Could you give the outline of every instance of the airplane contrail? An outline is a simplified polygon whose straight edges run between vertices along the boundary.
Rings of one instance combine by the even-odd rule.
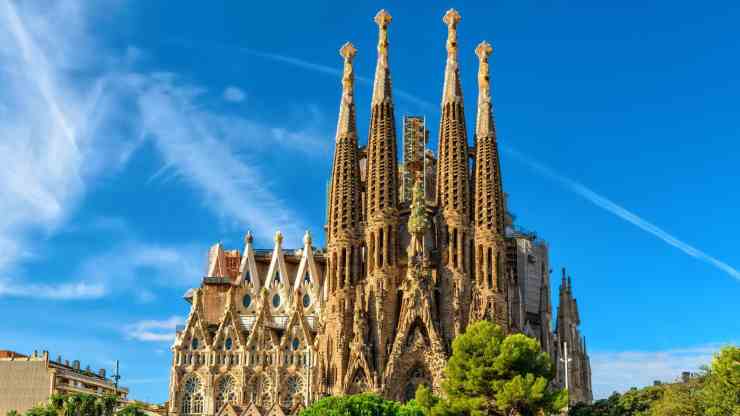
[[[596,193],[577,181],[564,177],[545,165],[528,156],[523,154],[509,146],[501,146],[502,150],[530,168],[535,172],[558,183],[566,189],[580,196],[600,208],[615,215],[689,255],[713,266],[726,273],[735,279],[740,280],[740,271],[700,250],[678,239],[662,229],[603,196]],[[308,70],[335,76],[342,76],[342,71],[332,67],[307,61],[293,57],[241,47],[234,47],[246,53],[279,62],[288,64]],[[428,110],[436,108],[432,103],[401,90],[395,89],[397,95],[401,98],[414,103]],[[372,84],[372,80],[365,77],[357,76],[358,81],[368,84]]]
[[[303,60],[298,58],[267,52],[255,50],[249,48],[239,47],[240,50],[248,54],[288,64],[305,69],[330,75],[341,77],[344,72],[340,69]],[[426,110],[436,109],[437,107],[429,102],[410,93],[394,87],[394,94],[400,98],[416,105]],[[361,76],[354,77],[362,83],[369,85],[373,85],[373,80],[369,78]]]
[[[740,280],[740,271],[710,255],[682,241],[655,225],[605,197],[593,191],[582,184],[559,174],[547,166],[530,157],[525,155],[509,146],[501,146],[502,150],[537,173],[557,183],[566,189],[580,196],[600,208],[615,215],[689,255],[713,266],[726,273],[735,279]]]

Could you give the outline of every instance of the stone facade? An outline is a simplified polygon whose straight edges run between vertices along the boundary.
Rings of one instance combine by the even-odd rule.
[[[101,396],[107,394],[116,395],[125,401],[129,389],[116,386],[111,380],[106,378],[103,368],[94,374],[89,368],[81,370],[79,361],[65,362],[59,357],[55,360],[50,360],[48,352],[37,353],[27,356],[9,351],[0,351],[0,414],[4,415],[12,409],[22,413],[36,405],[46,403],[51,395],[57,393],[83,393]]]
[[[426,148],[427,130],[422,117],[405,118],[403,164],[399,167],[389,57],[390,14],[382,10],[375,17],[379,35],[367,147],[359,148],[354,95],[354,46],[348,42],[339,50],[343,61],[342,89],[328,199],[325,248],[316,248],[308,231],[299,250],[285,249],[279,231],[272,250],[255,250],[251,233],[247,234],[243,251],[226,251],[219,243],[211,248],[203,284],[185,294],[192,307],[185,326],[179,329],[174,343],[169,399],[170,413],[184,415],[292,415],[318,397],[372,391],[394,400],[409,400],[420,384],[440,392],[445,363],[451,352],[452,340],[473,321],[488,318],[509,331],[523,331],[539,338],[545,350],[554,355],[557,345],[550,330],[551,318],[547,245],[507,230],[505,205],[492,102],[488,59],[493,49],[484,41],[474,50],[479,59],[477,115],[473,148],[468,145],[458,56],[457,28],[461,15],[450,9],[443,18],[448,34],[437,157]]]

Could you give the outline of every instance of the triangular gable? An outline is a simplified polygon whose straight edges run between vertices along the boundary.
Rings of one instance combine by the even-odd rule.
[[[294,329],[301,335],[302,340],[305,344],[310,346],[313,342],[313,338],[310,331],[310,328],[304,318],[302,311],[302,307],[298,301],[298,305],[293,312],[287,325],[286,326],[285,335],[292,334]],[[284,348],[288,343],[292,342],[293,336],[284,336],[281,345]]]
[[[289,276],[287,270],[282,249],[283,234],[278,230],[275,235],[275,243],[271,260],[265,282],[265,287],[271,289],[276,286],[281,287],[287,287],[291,284],[287,280]]]
[[[217,411],[216,416],[239,416],[239,414],[235,408],[231,403],[225,403],[221,408],[221,409]]]
[[[186,322],[184,330],[180,333],[183,334],[175,340],[175,347],[182,347],[184,339],[189,338],[186,336],[195,334],[199,339],[203,340],[205,345],[210,345],[212,340],[201,316],[203,312],[202,299],[202,293],[201,289],[196,289],[194,293],[193,304],[191,308],[191,312]]]
[[[286,416],[286,415],[279,404],[275,403],[265,416]]]
[[[304,238],[304,244],[302,256],[293,286],[293,291],[296,292],[302,287],[306,290],[306,288],[311,288],[312,296],[316,288],[320,287],[320,277],[319,270],[315,263],[312,247],[312,239],[309,231],[306,231]]]
[[[267,324],[272,322],[272,319],[269,300],[269,293],[266,288],[263,288],[260,295],[260,305],[257,316],[246,344],[249,347],[253,347],[261,335],[270,337],[272,344],[272,339],[269,328],[267,328]]]
[[[223,246],[220,242],[211,247],[209,251],[208,261],[208,267],[206,277],[226,277],[228,276]]]
[[[258,292],[262,285],[262,282],[257,269],[253,245],[253,238],[251,232],[248,232],[245,238],[245,245],[236,282],[234,283],[238,286],[241,285],[250,286],[256,291],[253,293],[260,293]]]
[[[240,416],[262,416],[262,414],[254,403],[255,402],[250,402],[248,406],[245,409]]]
[[[237,343],[231,348],[233,349],[246,346],[246,341],[241,326],[241,322],[235,304],[234,298],[236,291],[232,286],[227,293],[227,303],[220,323],[213,340],[215,346],[226,339],[227,335],[231,336],[233,341]]]

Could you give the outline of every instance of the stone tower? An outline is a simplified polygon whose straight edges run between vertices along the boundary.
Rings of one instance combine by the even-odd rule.
[[[556,325],[556,339],[557,345],[555,349],[556,353],[557,372],[556,381],[559,386],[563,387],[568,386],[570,403],[584,402],[589,403],[593,400],[592,391],[590,359],[586,350],[585,338],[581,334],[579,329],[580,317],[576,300],[573,295],[571,277],[567,276],[564,268],[559,293],[559,301]],[[565,363],[566,355],[568,360],[567,375]]]
[[[325,283],[326,299],[326,313],[324,317],[323,336],[319,348],[321,358],[320,365],[320,376],[325,379],[326,393],[341,393],[349,358],[348,346],[352,336],[354,309],[355,287],[363,273],[362,260],[361,200],[356,121],[354,97],[354,73],[352,61],[356,53],[355,47],[351,43],[347,43],[339,50],[344,62],[342,82],[342,90],[336,136],[333,169],[331,178],[327,242],[328,270]]]
[[[470,292],[470,253],[471,231],[469,226],[470,214],[470,183],[468,171],[468,146],[462,93],[457,56],[457,26],[461,18],[458,12],[451,8],[443,17],[443,22],[447,25],[448,33],[446,45],[447,53],[442,100],[438,148],[439,154],[436,197],[441,233],[441,293],[447,300],[443,309],[443,330],[448,341],[460,333],[465,326],[468,312],[466,299]]]
[[[504,267],[506,251],[504,236],[504,199],[490,89],[489,58],[493,48],[486,42],[481,42],[475,50],[479,60],[478,82],[479,90],[476,128],[475,133],[476,143],[474,224],[475,266],[475,283],[473,289],[473,300],[470,316],[471,321],[485,319],[492,320],[506,329],[509,325],[507,298],[509,280]]]
[[[388,27],[391,21],[391,15],[383,9],[377,13],[374,20],[378,27],[379,35],[377,50],[377,61],[372,94],[371,111],[367,148],[365,237],[367,250],[367,279],[365,288],[369,326],[369,342],[371,350],[371,365],[377,370],[385,367],[393,329],[393,323],[397,300],[398,250],[399,243],[398,178],[396,132],[390,73],[388,62]],[[378,372],[374,384],[381,387],[383,382]]]

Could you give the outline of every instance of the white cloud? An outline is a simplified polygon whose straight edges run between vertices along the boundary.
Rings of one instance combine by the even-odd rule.
[[[657,380],[664,382],[676,381],[683,371],[697,372],[701,366],[710,364],[713,355],[721,348],[722,344],[708,344],[701,346],[654,351],[591,352],[592,382],[595,398],[606,398],[614,391],[623,392],[632,387],[641,387],[650,385]]]
[[[40,299],[63,300],[81,300],[94,299],[102,297],[106,294],[106,290],[103,284],[97,283],[78,282],[55,284],[55,285],[27,283],[17,284],[10,281],[0,280],[0,297],[7,296]]]
[[[241,118],[220,116],[205,112],[194,104],[199,92],[187,87],[177,85],[170,78],[144,87],[138,97],[142,130],[153,139],[168,168],[204,193],[203,200],[210,209],[243,225],[251,227],[259,236],[270,236],[278,229],[282,230],[288,238],[299,240],[304,227],[299,215],[290,209],[286,203],[269,190],[271,177],[263,175],[258,165],[248,163],[237,157],[229,143],[230,138],[236,136],[259,151],[265,140],[295,149],[316,148],[309,145],[312,139],[310,135],[288,132],[279,128],[270,128]],[[267,133],[262,135],[254,134],[258,132]]]
[[[273,176],[264,173],[259,161],[260,152],[273,152],[277,149],[308,155],[323,155],[332,142],[311,123],[290,129],[244,117],[229,116],[208,108],[204,101],[214,95],[196,84],[180,83],[176,74],[140,72],[133,68],[146,52],[134,46],[119,52],[108,48],[91,35],[96,4],[62,0],[51,5],[28,2],[0,2],[0,43],[9,47],[0,49],[0,85],[4,86],[0,102],[0,205],[0,275],[6,289],[1,294],[23,296],[24,279],[6,277],[25,275],[19,265],[33,254],[38,236],[53,234],[75,208],[93,183],[103,175],[115,174],[144,140],[152,140],[164,163],[161,172],[181,179],[201,193],[204,204],[231,224],[252,229],[263,238],[269,238],[277,228],[298,241],[305,227],[299,214],[286,207],[286,203],[269,189]],[[89,280],[69,283],[68,293],[95,293],[85,286]],[[230,86],[224,93],[227,99],[243,99],[244,93]],[[239,152],[247,149],[252,158],[239,156]],[[108,289],[106,280],[99,284]],[[155,251],[164,248],[148,246]]]
[[[682,241],[655,225],[605,197],[593,191],[582,184],[559,174],[543,164],[531,158],[508,146],[502,146],[503,150],[541,175],[554,181],[570,191],[580,196],[600,208],[611,213],[683,252],[688,255],[704,262],[726,273],[735,279],[740,280],[740,271],[720,260]]]
[[[244,102],[246,95],[244,91],[237,87],[233,86],[228,86],[223,93],[223,98],[227,101],[237,103]]]
[[[147,342],[173,342],[175,335],[175,330],[177,325],[181,325],[185,322],[183,318],[177,316],[173,316],[164,320],[143,320],[124,326],[124,332],[127,338]]]

